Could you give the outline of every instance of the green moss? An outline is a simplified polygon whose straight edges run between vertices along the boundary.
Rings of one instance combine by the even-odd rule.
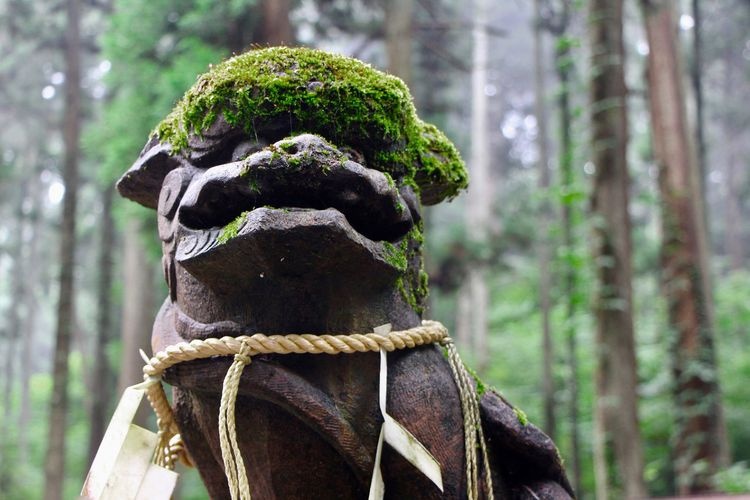
[[[477,398],[481,398],[482,395],[487,391],[487,387],[478,375],[475,370],[470,367],[465,365],[466,370],[474,379],[476,384],[476,388]]]
[[[385,261],[398,270],[404,272],[407,268],[408,262],[406,256],[406,254],[401,247],[401,245],[397,246],[384,240],[383,244],[385,251]]]
[[[219,244],[223,244],[236,237],[244,222],[248,212],[246,211],[241,214],[231,222],[222,228],[217,240]]]
[[[386,254],[386,260],[392,265],[403,272],[395,284],[400,293],[409,306],[418,313],[422,315],[425,300],[428,294],[428,276],[423,267],[421,250],[424,239],[423,232],[423,226],[421,222],[411,228],[410,232],[396,245],[385,242]]]
[[[261,192],[258,180],[254,177],[250,175],[248,175],[248,185],[252,193],[259,194]]]
[[[281,149],[285,152],[287,153],[294,152],[292,151],[295,146],[293,142],[289,140],[284,140],[286,141],[280,141],[278,144]]]
[[[519,422],[522,426],[525,426],[529,424],[529,421],[527,416],[524,411],[519,408],[514,406],[513,410]]]
[[[418,118],[407,87],[400,79],[376,70],[360,61],[312,49],[275,47],[250,51],[222,62],[200,77],[167,118],[156,127],[155,132],[162,141],[169,142],[176,152],[188,148],[188,135],[203,133],[221,113],[230,124],[242,128],[249,134],[274,133],[279,137],[266,137],[271,140],[277,140],[294,133],[307,132],[316,133],[337,144],[355,148],[364,155],[368,166],[389,173],[401,182],[415,185],[430,193],[424,203],[435,203],[445,198],[454,196],[468,184],[464,164],[452,143],[433,126],[423,122]]]

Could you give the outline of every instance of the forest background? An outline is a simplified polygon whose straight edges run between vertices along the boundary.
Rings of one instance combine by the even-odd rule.
[[[468,195],[426,211],[426,265],[433,285],[425,316],[442,321],[453,332],[468,364],[555,439],[581,498],[611,498],[750,491],[750,244],[750,35],[750,3],[746,0],[594,0],[476,1],[442,0],[0,0],[0,362],[2,393],[0,432],[0,498],[74,498],[122,388],[140,380],[139,348],[148,349],[152,320],[166,291],[161,275],[154,214],[114,195],[113,184],[137,156],[152,129],[208,65],[252,47],[280,44],[306,45],[357,57],[403,78],[411,88],[420,116],[441,128],[457,143],[470,168],[472,183]],[[184,470],[178,498],[207,498],[195,471]]]

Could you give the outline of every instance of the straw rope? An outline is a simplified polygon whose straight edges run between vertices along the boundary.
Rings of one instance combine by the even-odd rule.
[[[244,464],[236,437],[235,406],[242,371],[251,361],[252,356],[259,354],[332,354],[362,352],[393,351],[433,343],[440,343],[446,347],[452,372],[459,391],[464,419],[468,490],[470,500],[479,499],[477,443],[482,452],[488,496],[492,499],[492,484],[479,414],[478,401],[473,384],[444,326],[437,321],[423,321],[422,325],[403,331],[394,331],[384,335],[374,333],[342,335],[272,335],[256,334],[248,336],[213,338],[184,342],[170,346],[148,359],[143,371],[146,380],[160,380],[165,370],[181,362],[220,356],[234,356],[234,361],[225,376],[220,407],[219,430],[222,456],[232,499],[250,500],[250,492]],[[148,399],[157,416],[159,443],[154,460],[159,465],[172,469],[178,460],[191,467],[192,463],[183,445],[172,410],[161,383],[153,383],[147,389]]]
[[[480,418],[478,399],[474,385],[451,339],[442,341],[447,350],[449,363],[455,381],[457,385],[461,402],[464,421],[465,454],[467,473],[467,495],[469,499],[479,499],[479,481],[477,447],[481,450],[484,469],[486,496],[489,500],[494,499],[492,478],[486,448],[486,444]]]

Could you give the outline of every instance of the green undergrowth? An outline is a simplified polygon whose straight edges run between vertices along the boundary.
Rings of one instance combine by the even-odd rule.
[[[398,78],[381,72],[357,60],[308,48],[275,47],[250,51],[220,63],[201,76],[168,116],[154,129],[159,139],[172,145],[174,151],[187,150],[189,134],[201,134],[221,115],[233,126],[240,127],[251,136],[265,135],[267,139],[276,140],[291,134],[305,132],[315,133],[338,145],[351,147],[363,153],[368,166],[388,173],[401,182],[428,189],[430,196],[425,203],[435,203],[454,196],[467,185],[467,174],[462,160],[454,145],[435,127],[421,121],[418,117],[407,86]]]

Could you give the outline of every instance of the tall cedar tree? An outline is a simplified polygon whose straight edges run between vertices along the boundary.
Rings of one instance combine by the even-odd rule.
[[[101,194],[100,238],[99,247],[97,295],[97,327],[95,345],[93,376],[91,392],[91,402],[89,436],[89,463],[92,462],[104,433],[108,415],[108,404],[114,389],[111,383],[111,369],[107,355],[107,347],[111,338],[112,318],[112,304],[111,306],[113,256],[115,244],[114,222],[112,216],[112,208],[114,189],[111,184],[102,189]]]
[[[59,295],[53,367],[53,390],[50,403],[48,445],[45,463],[45,486],[44,499],[49,500],[62,499],[65,474],[65,444],[68,407],[68,383],[69,373],[68,364],[74,316],[73,302],[76,218],[81,107],[80,68],[80,6],[78,0],[66,0],[67,27],[65,42],[65,106],[63,124],[64,155],[63,178],[65,189],[61,226]]]
[[[487,0],[474,0],[475,20],[473,28],[472,78],[471,111],[471,160],[469,164],[471,180],[466,205],[466,221],[470,239],[481,245],[487,244],[492,200],[489,159],[488,108],[485,88],[487,81],[487,69],[489,61],[488,36],[486,20],[489,11]],[[467,279],[468,299],[459,313],[468,316],[468,323],[472,345],[478,364],[478,369],[481,374],[486,370],[489,360],[487,344],[487,327],[489,292],[486,279],[486,270],[479,264],[469,269]]]
[[[558,2],[543,0],[541,5],[544,13],[540,20],[545,28],[555,37],[556,46],[554,56],[555,69],[559,84],[557,100],[559,127],[559,166],[560,174],[562,241],[565,254],[572,258],[574,250],[574,227],[573,196],[575,180],[573,165],[573,144],[571,130],[573,119],[570,102],[570,85],[571,75],[574,65],[571,53],[572,40],[568,35],[572,5],[570,0],[562,0]],[[579,305],[577,272],[572,262],[568,262],[563,273],[563,292],[566,299],[565,325],[566,347],[569,372],[567,384],[569,393],[568,409],[570,429],[570,459],[575,491],[582,491],[579,427],[579,403],[577,341],[577,335],[574,322]]]
[[[542,319],[542,350],[543,356],[542,367],[543,371],[542,378],[544,421],[544,429],[551,439],[556,440],[555,388],[553,371],[555,363],[553,340],[551,326],[551,301],[550,294],[552,283],[550,271],[551,250],[550,241],[551,208],[548,198],[550,183],[549,156],[547,130],[546,90],[544,76],[544,49],[540,0],[534,0],[534,67],[535,111],[538,129],[537,141],[539,154],[538,165],[538,186],[543,195],[539,210],[539,238],[537,246],[537,257],[539,265],[539,292],[540,312]]]
[[[662,202],[662,287],[669,309],[669,321],[673,335],[672,354],[676,426],[673,442],[678,493],[691,494],[708,491],[712,488],[711,477],[720,465],[724,439],[719,386],[716,369],[709,293],[707,283],[707,252],[696,157],[690,139],[682,81],[683,75],[676,37],[676,26],[672,1],[641,0],[650,50],[648,60],[649,98],[655,159],[660,169],[659,185]]]
[[[626,89],[624,78],[624,64],[622,0],[590,0],[589,31],[592,55],[590,89],[591,131],[591,160],[595,167],[591,197],[591,213],[594,220],[593,259],[596,264],[598,292],[593,304],[596,321],[596,417],[599,421],[597,428],[605,431],[599,442],[608,449],[611,443],[625,498],[644,498],[646,494],[643,478],[643,455],[637,415],[637,373],[633,322],[631,222],[628,211],[629,180],[627,158],[628,135]],[[596,479],[605,485],[597,485],[597,491],[607,491],[607,473]],[[607,463],[598,465],[597,470],[608,470]],[[598,459],[612,455],[599,453]]]
[[[413,27],[412,22],[414,4],[413,0],[386,0],[385,5],[384,17],[386,50],[388,59],[388,71],[402,79],[409,86],[411,81]]]
[[[2,400],[3,404],[2,421],[0,425],[0,459],[3,464],[12,463],[11,450],[12,423],[14,419],[13,410],[13,395],[15,387],[16,377],[15,360],[17,356],[18,333],[22,324],[21,309],[24,299],[25,264],[24,253],[25,247],[23,238],[25,223],[24,219],[23,206],[28,190],[28,182],[24,180],[19,191],[14,217],[16,238],[11,251],[13,266],[10,277],[12,298],[9,302],[6,314],[7,321],[6,328],[2,332],[6,349],[4,353],[3,393]],[[13,482],[11,467],[3,466],[0,470],[0,492],[8,490]]]

